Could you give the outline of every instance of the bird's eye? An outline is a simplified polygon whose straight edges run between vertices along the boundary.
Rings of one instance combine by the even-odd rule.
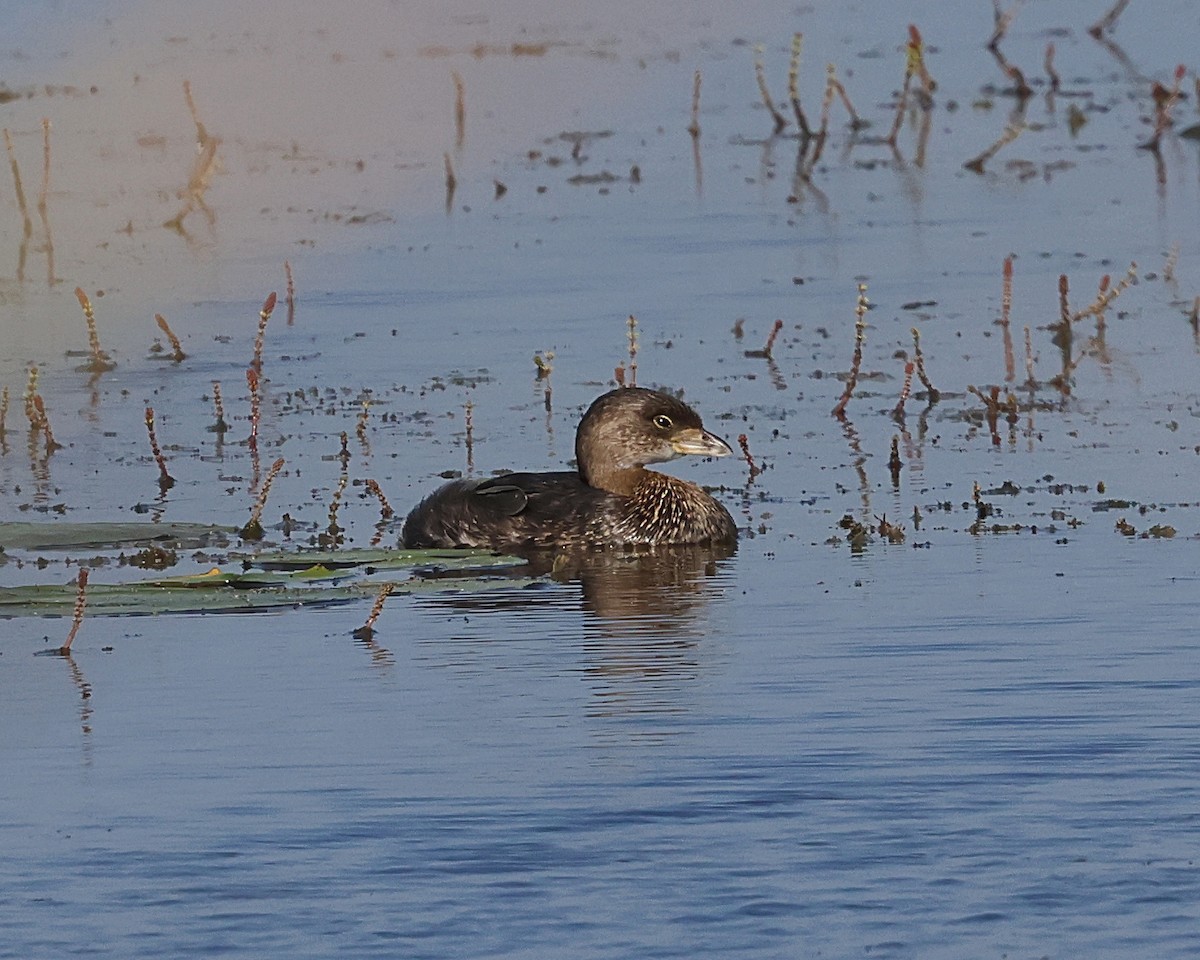
[[[653,422],[655,426],[663,430],[669,430],[673,425],[670,417],[661,413],[653,418]]]

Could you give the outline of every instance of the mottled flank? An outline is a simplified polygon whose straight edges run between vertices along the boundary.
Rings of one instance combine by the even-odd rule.
[[[663,393],[642,388],[621,388],[596,399],[581,421],[576,437],[577,472],[515,473],[482,480],[458,480],[445,485],[419,504],[407,517],[402,537],[406,547],[560,548],[684,544],[735,545],[737,537],[736,525],[726,508],[694,483],[645,469],[645,465],[687,455],[725,456],[732,452],[724,441],[705,430],[698,415],[688,405]]]

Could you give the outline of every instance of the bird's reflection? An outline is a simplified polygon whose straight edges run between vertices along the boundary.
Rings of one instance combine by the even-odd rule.
[[[554,671],[580,673],[592,686],[588,712],[592,716],[639,715],[677,713],[688,709],[684,690],[704,670],[701,641],[708,633],[712,605],[724,593],[731,575],[732,548],[676,546],[641,552],[584,551],[571,553],[541,553],[529,557],[529,565],[513,572],[546,577],[541,589],[421,597],[417,604],[432,611],[471,614],[473,640],[511,638],[515,622],[520,633],[543,634],[549,624],[554,636]],[[576,657],[562,659],[564,644]],[[494,619],[495,614],[511,613],[513,619]],[[571,610],[583,613],[580,622],[571,617]],[[577,590],[554,588],[554,582],[568,588],[577,585]],[[462,644],[456,644],[456,657],[463,654]]]

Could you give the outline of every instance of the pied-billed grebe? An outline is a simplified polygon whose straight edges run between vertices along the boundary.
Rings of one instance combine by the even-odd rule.
[[[478,547],[505,548],[578,548],[635,545],[704,544],[729,547],[737,542],[737,529],[727,509],[694,483],[645,469],[646,464],[668,461],[685,454],[719,457],[733,452],[723,440],[705,430],[698,414],[683,401],[654,390],[629,386],[606,393],[594,401],[579,424],[576,439],[577,472],[512,473],[485,479],[454,480],[438,489],[408,514],[401,540],[409,548]]]

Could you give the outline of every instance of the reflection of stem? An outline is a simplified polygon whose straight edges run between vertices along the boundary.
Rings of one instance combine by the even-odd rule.
[[[22,183],[18,164],[9,130],[4,128],[3,135],[14,182],[14,188],[23,222],[23,238],[20,246],[16,280],[24,282],[24,266],[27,258],[29,241],[32,234],[32,224]]]
[[[295,315],[295,291],[293,274],[291,264],[286,259],[284,264],[287,286],[286,300],[287,306],[287,326],[293,326]]]
[[[443,157],[444,161],[445,177],[445,208],[447,216],[452,212],[454,196],[457,185],[457,179],[454,172],[452,162],[449,153],[444,153]]]
[[[994,157],[1004,146],[1016,140],[1024,129],[1024,123],[1023,118],[1019,123],[1011,122],[998,139],[981,153],[963,164],[964,168],[976,173],[982,174],[987,161]]]
[[[68,664],[72,681],[78,690],[81,698],[80,714],[81,730],[86,735],[92,733],[91,718],[94,711],[91,704],[92,688],[74,659],[68,650],[62,649],[62,657]]]
[[[698,196],[702,193],[703,183],[703,176],[699,141],[701,132],[699,122],[700,99],[702,78],[701,72],[697,70],[694,76],[691,123],[687,129],[692,139],[692,147],[696,192]]]
[[[221,142],[219,138],[210,135],[199,117],[191,90],[190,81],[185,80],[183,85],[186,102],[196,129],[198,153],[185,188],[177,194],[184,202],[176,216],[162,225],[183,235],[183,220],[198,207],[204,214],[209,224],[215,223],[215,215],[206,202],[204,196],[218,168],[217,150]]]
[[[850,421],[844,415],[841,419],[843,431],[851,451],[854,455],[853,466],[858,477],[864,518],[868,523],[873,515],[870,503],[870,483],[865,469],[866,457],[861,448],[861,442],[857,432]]]
[[[1129,0],[1116,0],[1111,9],[1094,24],[1088,28],[1088,32],[1094,37],[1098,39],[1107,30],[1111,30],[1115,25],[1117,20],[1129,2]]]
[[[1003,333],[1005,369],[1005,382],[1012,382],[1015,378],[1015,364],[1010,324],[1010,315],[1012,299],[1013,259],[1011,255],[1005,258],[1003,266],[1002,298],[1000,323]]]
[[[1009,27],[1023,5],[1023,0],[1017,0],[1008,11],[1002,11],[998,0],[994,0],[994,31],[986,47],[993,50],[997,47],[1001,39],[1003,39]]]
[[[452,79],[455,89],[455,152],[461,152],[465,141],[465,84],[460,74],[456,71],[452,71]]]
[[[44,161],[42,185],[38,203],[38,209],[44,232],[47,258],[47,286],[53,286],[56,281],[54,266],[54,249],[50,224],[48,217],[48,198],[50,179],[50,122],[48,118],[43,118],[43,153]]]
[[[465,427],[465,441],[468,473],[472,473],[474,469],[474,461],[473,446],[474,442],[473,433],[473,413],[474,405],[472,401],[468,400],[465,405],[464,409]]]

